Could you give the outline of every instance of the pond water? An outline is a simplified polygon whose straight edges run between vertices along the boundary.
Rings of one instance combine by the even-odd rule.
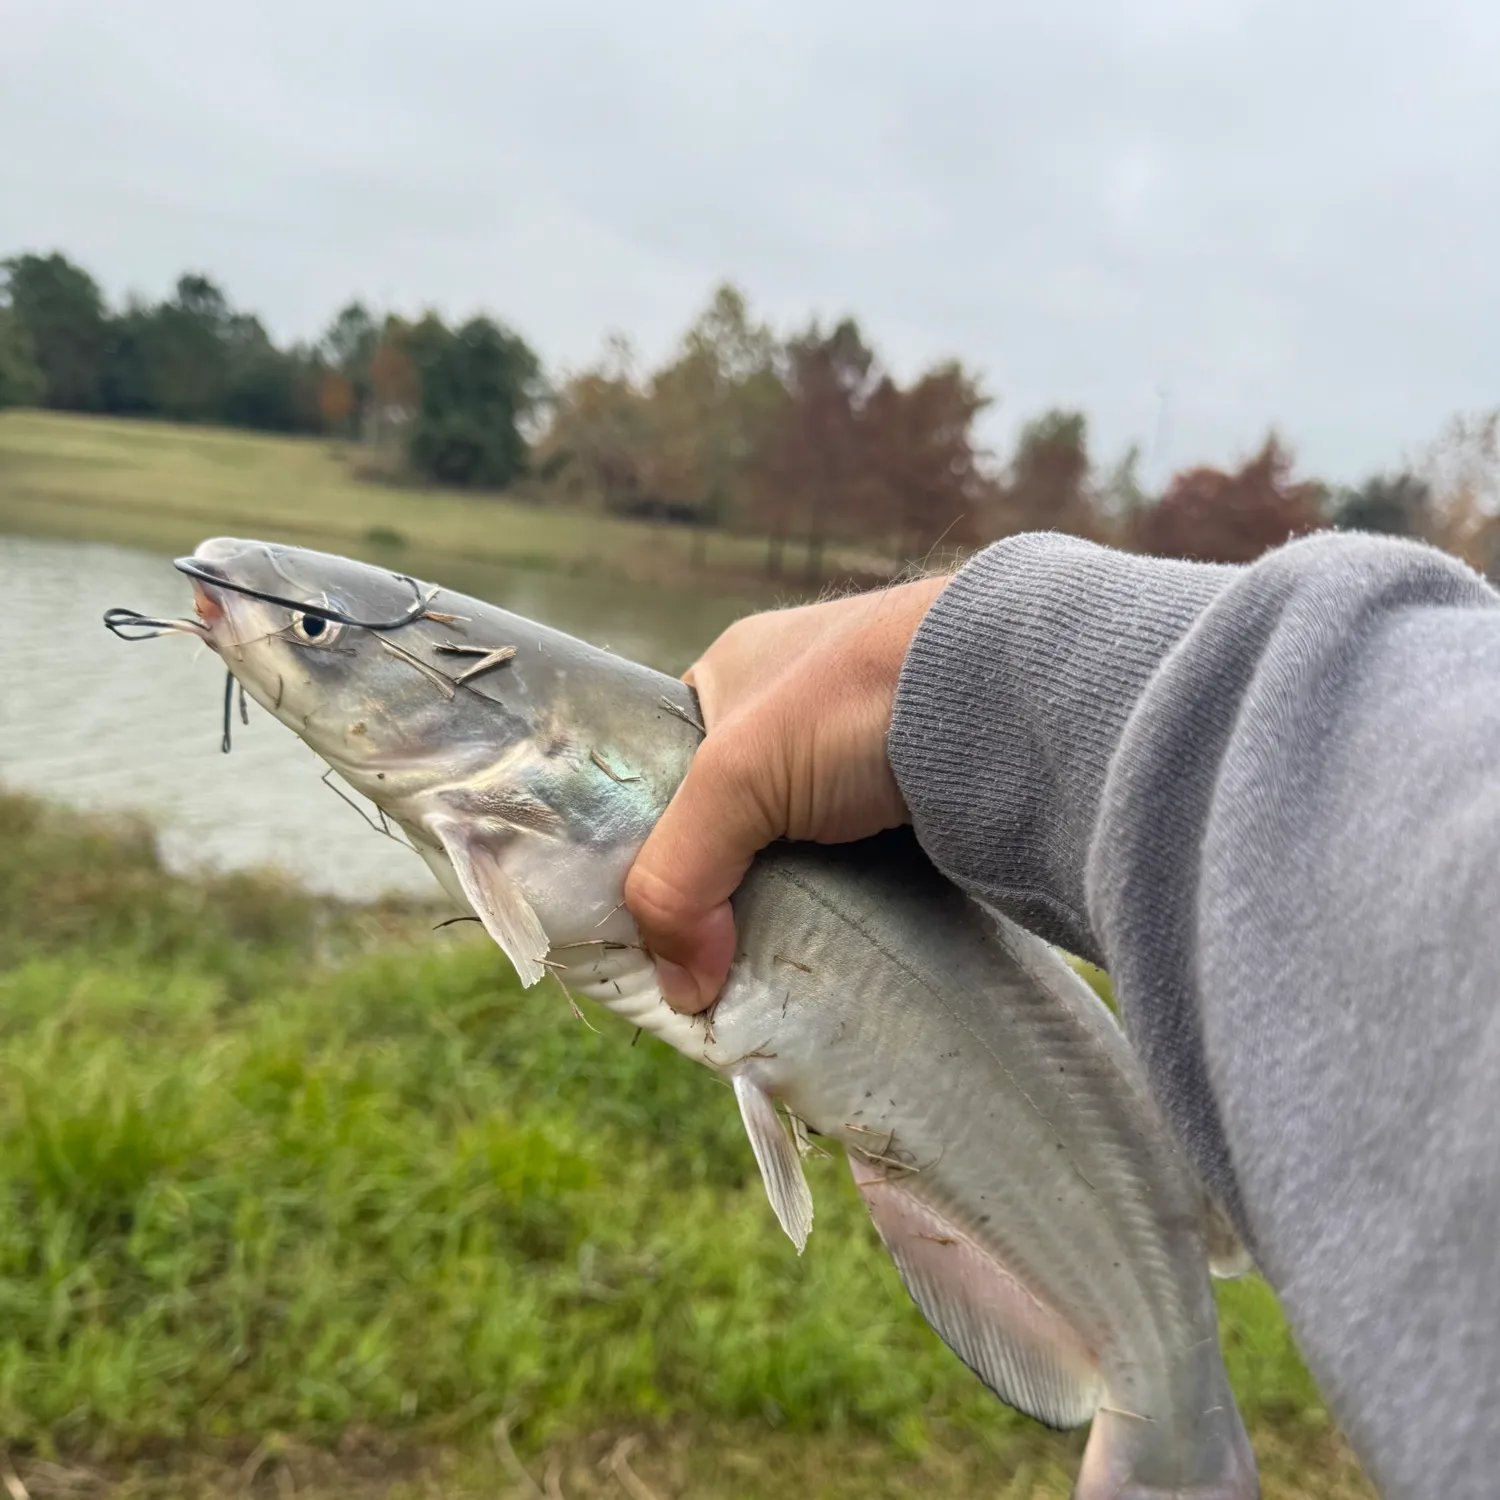
[[[232,754],[220,752],[223,670],[206,647],[183,636],[132,644],[115,639],[100,623],[104,609],[119,604],[150,614],[181,615],[190,610],[190,589],[165,556],[112,545],[0,535],[0,578],[7,606],[6,649],[0,653],[0,782],[85,807],[141,811],[157,822],[166,858],[177,868],[276,865],[314,889],[361,898],[389,890],[436,895],[436,883],[416,855],[377,835],[320,781],[324,765],[284,727],[251,704],[248,728],[235,721]],[[670,590],[495,568],[435,563],[423,568],[412,558],[411,571],[676,674],[745,606],[731,600],[683,596]]]

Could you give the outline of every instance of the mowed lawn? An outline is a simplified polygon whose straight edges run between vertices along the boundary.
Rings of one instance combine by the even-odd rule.
[[[210,534],[273,536],[387,563],[409,551],[432,557],[700,587],[725,576],[753,589],[761,580],[765,547],[760,539],[670,525],[628,521],[535,500],[396,486],[360,477],[361,453],[354,445],[314,438],[288,438],[178,425],[29,411],[0,412],[0,524],[61,537],[115,541],[182,553]],[[860,558],[833,553],[828,567],[860,565]],[[798,569],[802,558],[791,548],[787,565]],[[694,544],[702,548],[705,567],[694,561]]]
[[[35,1495],[589,1496],[826,1497],[1008,1496],[1008,1500],[1063,1500],[1083,1436],[1051,1434],[996,1403],[927,1329],[902,1291],[838,1160],[812,1164],[819,1218],[805,1258],[795,1256],[771,1217],[729,1091],[711,1075],[594,1009],[581,1025],[555,986],[521,994],[494,948],[418,906],[346,907],[258,876],[183,878],[164,871],[147,828],[101,822],[0,792],[0,1363],[0,1481]],[[1263,1465],[1267,1497],[1368,1497],[1328,1420],[1265,1285],[1251,1278],[1220,1290],[1228,1364]]]

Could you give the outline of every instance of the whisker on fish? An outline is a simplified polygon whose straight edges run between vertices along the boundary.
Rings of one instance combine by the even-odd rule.
[[[356,812],[371,829],[396,843],[404,849],[415,851],[408,840],[392,832],[382,809],[380,815],[381,820],[378,824],[366,811],[330,779],[335,773],[331,766],[320,778],[320,782]],[[456,920],[477,920],[477,918],[457,918]]]
[[[117,607],[105,611],[103,622],[108,629],[119,638],[131,642],[150,639],[169,634],[185,634],[197,636],[201,640],[207,639],[207,631],[202,622],[191,618],[161,618],[149,617],[133,610]]]
[[[221,741],[221,753],[230,754],[232,742],[231,731],[234,693],[237,682],[232,671],[227,671],[226,676],[223,704],[223,727]]]

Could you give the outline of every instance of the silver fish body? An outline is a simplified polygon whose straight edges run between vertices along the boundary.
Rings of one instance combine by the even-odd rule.
[[[1047,946],[942,880],[906,831],[839,848],[778,844],[757,859],[734,900],[742,951],[710,1016],[684,1018],[663,1003],[620,892],[633,856],[682,777],[702,735],[685,685],[492,606],[343,559],[265,544],[218,538],[187,562],[199,595],[200,630],[249,692],[402,826],[444,885],[479,916],[528,985],[552,968],[567,984],[730,1078],[775,1212],[800,1251],[813,1213],[798,1154],[771,1102],[779,1099],[794,1125],[844,1146],[874,1222],[917,1305],[940,1336],[1001,1398],[1056,1428],[1094,1422],[1075,1493],[1084,1500],[1249,1500],[1258,1493],[1254,1462],[1221,1360],[1205,1242],[1204,1200],[1152,1103],[1120,1028],[1089,987]]]

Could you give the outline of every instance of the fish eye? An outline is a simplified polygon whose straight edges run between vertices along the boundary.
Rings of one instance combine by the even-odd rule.
[[[291,623],[292,634],[299,640],[307,644],[321,646],[330,646],[339,638],[343,629],[342,625],[319,616],[298,611],[293,613]]]

